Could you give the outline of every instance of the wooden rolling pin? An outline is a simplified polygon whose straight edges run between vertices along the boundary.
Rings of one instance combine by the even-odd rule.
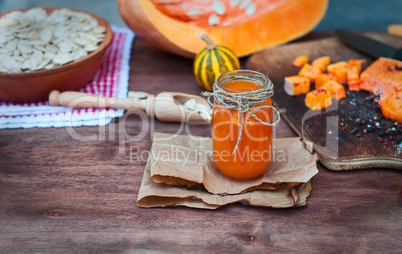
[[[176,122],[210,122],[211,109],[205,98],[198,96],[189,94],[173,92],[164,92],[160,93],[156,96],[150,95],[143,99],[129,97],[125,99],[110,98],[73,91],[61,92],[54,90],[49,95],[49,103],[53,106],[62,106],[72,108],[115,108],[128,110],[137,109],[144,110],[149,117],[152,118],[156,117],[159,121]],[[197,105],[201,105],[205,110],[198,109],[194,110],[184,106],[189,100],[193,100]]]

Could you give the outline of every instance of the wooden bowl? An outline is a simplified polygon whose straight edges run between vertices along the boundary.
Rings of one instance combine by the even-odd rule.
[[[109,24],[103,19],[93,14],[79,10],[71,9],[76,12],[82,12],[90,15],[98,21],[99,25],[104,26],[106,29],[104,40],[100,43],[98,48],[87,56],[77,61],[46,70],[40,70],[23,73],[4,73],[0,72],[0,101],[11,102],[32,102],[45,101],[48,99],[49,93],[53,90],[65,91],[70,90],[78,90],[86,85],[94,76],[100,67],[107,49],[112,42],[113,34]],[[49,13],[59,8],[43,8]],[[0,13],[0,17],[10,12]],[[21,9],[17,11],[26,11],[30,9]]]

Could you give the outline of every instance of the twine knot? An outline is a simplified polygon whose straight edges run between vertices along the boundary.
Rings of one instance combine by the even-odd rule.
[[[267,100],[272,97],[274,93],[273,88],[272,82],[268,78],[268,85],[260,87],[263,89],[258,89],[250,91],[238,93],[231,93],[226,91],[219,86],[216,80],[213,86],[213,92],[203,92],[202,95],[207,96],[207,100],[211,107],[215,108],[234,109],[240,113],[241,117],[240,133],[235,147],[232,153],[233,155],[237,149],[240,142],[243,130],[244,118],[244,114],[247,113],[248,114],[261,123],[268,126],[274,126],[279,123],[280,119],[280,114],[278,110],[274,107],[269,105],[255,106],[263,103]],[[278,116],[276,121],[273,123],[269,123],[265,122],[258,118],[255,114],[250,111],[262,108],[272,108]],[[210,99],[212,96],[216,102],[221,105],[214,104]]]

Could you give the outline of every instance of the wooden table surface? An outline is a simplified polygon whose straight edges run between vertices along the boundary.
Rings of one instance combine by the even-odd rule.
[[[396,170],[374,169],[349,172],[332,172],[318,165],[320,172],[312,179],[313,190],[306,207],[287,209],[271,209],[245,206],[238,204],[226,206],[214,211],[193,209],[183,207],[144,209],[135,204],[144,169],[153,131],[176,132],[179,128],[179,124],[143,121],[134,111],[105,127],[81,127],[70,130],[63,128],[45,128],[0,130],[0,253],[7,253],[87,253],[118,252],[135,253],[145,251],[168,252],[214,252],[221,253],[254,252],[293,252],[316,253],[337,252],[360,253],[399,252],[402,248],[402,173]],[[192,61],[155,50],[136,37],[132,54],[129,90],[141,90],[153,93],[165,91],[177,91],[198,94],[202,91],[197,85],[192,73]],[[181,133],[190,132],[195,135],[210,136],[211,127],[191,125]],[[276,137],[296,136],[283,120],[276,129]],[[303,39],[323,37],[328,34],[313,33]],[[145,137],[140,140],[136,139],[143,130]]]

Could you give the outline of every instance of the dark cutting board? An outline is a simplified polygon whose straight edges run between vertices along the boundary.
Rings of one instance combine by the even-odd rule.
[[[387,140],[388,145],[379,142],[377,130],[366,134],[362,132],[366,125],[356,125],[354,120],[360,109],[360,105],[370,101],[368,92],[351,92],[347,90],[348,101],[336,103],[333,99],[333,105],[322,112],[309,110],[304,103],[305,95],[293,97],[286,94],[283,88],[285,76],[296,75],[300,69],[290,65],[294,58],[299,55],[308,54],[310,61],[321,56],[331,56],[331,62],[344,61],[354,58],[365,59],[371,64],[373,59],[350,48],[341,43],[336,37],[326,39],[296,43],[268,49],[257,53],[250,57],[246,64],[246,68],[260,71],[267,74],[274,84],[275,94],[273,98],[274,105],[281,111],[281,115],[290,125],[297,134],[305,139],[313,142],[316,151],[322,164],[326,167],[333,170],[346,170],[377,167],[402,169],[402,149],[397,146],[395,139],[402,136],[402,134],[397,134],[393,140]],[[371,32],[366,35],[398,48],[402,47],[402,38],[379,32]],[[357,127],[362,134],[361,137],[356,137],[356,132],[350,133]],[[384,120],[384,126],[391,123]],[[341,126],[342,118],[346,126]],[[370,124],[368,118],[366,124]],[[382,139],[388,139],[387,135]]]

